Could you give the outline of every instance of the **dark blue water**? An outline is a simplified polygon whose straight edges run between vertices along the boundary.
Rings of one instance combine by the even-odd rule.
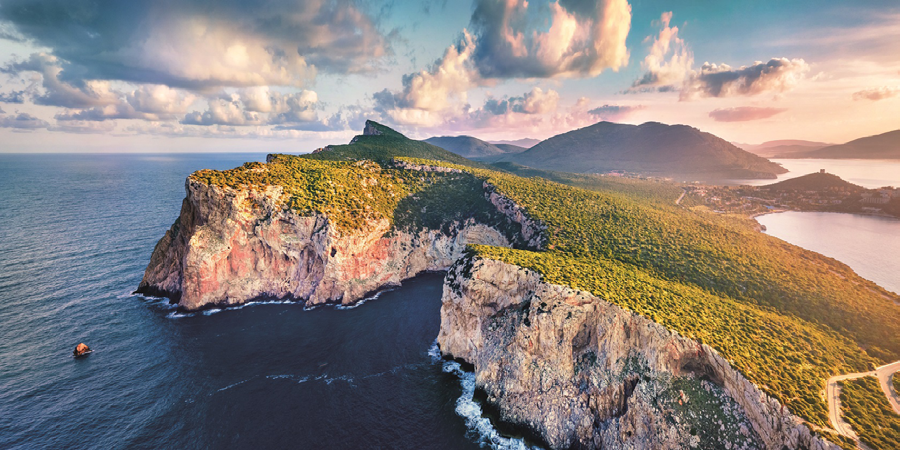
[[[435,358],[433,344],[439,328],[441,276],[428,275],[406,282],[403,287],[352,309],[321,308],[308,311],[298,304],[269,304],[180,317],[166,302],[129,294],[139,283],[153,247],[179,213],[185,176],[200,168],[229,169],[246,161],[264,160],[264,155],[0,155],[0,448],[477,448],[482,445],[519,447],[522,443],[499,438],[471,401],[472,377]],[[96,352],[75,361],[70,353],[78,342],[88,343]]]

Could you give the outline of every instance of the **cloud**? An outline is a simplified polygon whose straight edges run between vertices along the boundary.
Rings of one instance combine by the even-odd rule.
[[[643,92],[664,89],[671,90],[674,86],[682,84],[687,76],[691,73],[694,60],[692,53],[683,40],[678,37],[679,27],[669,27],[673,12],[667,12],[662,14],[659,22],[660,26],[660,33],[654,39],[647,56],[641,63],[641,67],[646,71],[644,75],[633,83],[630,90],[639,92]]]
[[[48,122],[26,113],[20,113],[16,115],[0,117],[0,127],[5,128],[10,128],[23,130],[27,130],[43,128],[47,128],[50,124]]]
[[[641,110],[646,109],[646,107],[642,105],[614,105],[606,104],[599,107],[589,110],[588,113],[602,120],[615,122],[625,119],[634,113]]]
[[[82,134],[102,134],[111,132],[115,129],[116,123],[113,121],[98,121],[76,120],[63,120],[57,119],[56,125],[47,128],[52,131]]]
[[[692,74],[686,82],[681,92],[681,100],[688,100],[699,97],[723,97],[748,96],[768,92],[780,93],[793,89],[809,70],[808,64],[802,59],[773,58],[767,62],[757,62],[749,66],[743,66],[738,69],[734,69],[726,64],[717,65],[708,63],[704,63],[700,70]]]
[[[473,59],[482,77],[495,78],[594,77],[606,69],[617,70],[627,64],[629,56],[625,43],[631,25],[631,7],[626,0],[559,0],[549,4],[549,19],[540,9],[543,5],[525,0],[476,0],[470,26],[478,45]]]
[[[45,53],[33,53],[27,60],[10,62],[0,70],[0,72],[17,75],[23,72],[35,72],[41,75],[44,92],[33,96],[33,102],[40,105],[57,106],[72,108],[84,108],[116,104],[119,100],[119,94],[113,91],[108,81],[92,80],[70,83],[60,79],[60,75],[63,70],[63,62],[56,56]]]
[[[412,109],[433,112],[444,111],[453,105],[454,101],[465,102],[467,91],[471,88],[484,83],[473,66],[472,59],[475,49],[474,37],[465,31],[459,42],[447,48],[443,56],[435,61],[429,69],[403,76],[403,91],[393,92],[386,89],[373,95],[377,110],[402,115],[404,110]]]
[[[362,116],[362,109],[358,107],[344,107],[325,119],[320,120],[318,113],[321,108],[317,93],[310,90],[303,90],[292,93],[282,93],[263,86],[238,90],[235,94],[223,94],[216,98],[209,100],[207,111],[191,111],[179,122],[183,125],[196,125],[210,127],[242,127],[274,125],[276,131],[290,130],[303,131],[341,131],[349,128],[360,129],[365,120]]]
[[[758,120],[768,118],[786,111],[784,108],[758,107],[734,107],[714,110],[709,113],[709,117],[718,122],[737,122]]]
[[[556,111],[559,98],[559,93],[551,89],[545,92],[540,87],[535,87],[529,92],[520,97],[513,97],[500,100],[492,98],[488,98],[485,103],[483,110],[493,115],[503,115],[511,112],[525,114],[543,114]]]
[[[7,103],[11,103],[20,104],[24,103],[25,95],[25,90],[20,90],[18,91],[13,91],[5,93],[0,93],[0,102]]]
[[[195,111],[186,114],[180,123],[187,125],[201,125],[205,126],[220,125],[238,126],[255,125],[261,125],[265,123],[265,117],[259,113],[245,110],[239,100],[236,96],[231,98],[218,98],[209,100],[207,110],[203,112]]]
[[[178,114],[184,114],[197,97],[193,95],[161,85],[144,85],[124,95],[116,93],[120,97],[116,103],[74,111],[68,110],[55,116],[58,121],[101,121],[115,119],[136,119],[153,121],[164,120],[173,120]]]
[[[267,85],[300,86],[315,76],[315,72],[353,73],[374,70],[384,56],[391,54],[390,37],[379,30],[378,23],[357,2],[350,0],[264,0],[259,2],[198,0],[134,0],[108,7],[97,3],[62,0],[9,0],[0,4],[0,21],[12,26],[14,33],[30,41],[33,46],[51,48],[53,55],[70,63],[62,77],[67,80],[81,79],[118,80],[136,83],[164,84],[169,86],[208,91],[224,86],[234,87]]]
[[[854,100],[867,100],[876,101],[891,98],[900,95],[900,88],[894,88],[885,86],[882,87],[867,89],[855,92],[852,96]]]

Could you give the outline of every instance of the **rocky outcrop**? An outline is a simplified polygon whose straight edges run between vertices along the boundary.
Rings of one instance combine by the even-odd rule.
[[[712,348],[681,336],[648,319],[582,291],[542,282],[535,272],[497,261],[471,257],[462,259],[450,269],[445,280],[438,343],[443,354],[463,360],[474,366],[477,385],[505,420],[534,430],[553,448],[799,448],[820,449],[837,448],[813,435],[801,421],[746,379]]]
[[[213,305],[222,306],[238,304],[259,298],[304,300],[310,305],[329,303],[352,303],[379,289],[397,284],[424,271],[446,270],[463,252],[467,244],[509,246],[514,236],[507,236],[496,229],[470,220],[452,223],[448,229],[407,231],[391,229],[390,221],[369,221],[357,232],[339,233],[324,215],[301,216],[283,205],[283,189],[276,186],[260,190],[226,188],[208,185],[189,178],[186,184],[186,195],[179,218],[158,243],[137,292],[172,298],[184,309],[193,310]],[[538,231],[527,230],[523,232],[532,235]],[[511,216],[510,222],[523,219]]]

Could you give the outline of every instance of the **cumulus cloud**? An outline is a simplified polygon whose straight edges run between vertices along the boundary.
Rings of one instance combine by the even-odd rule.
[[[116,103],[79,110],[68,110],[55,116],[58,121],[101,121],[115,119],[135,119],[155,121],[162,120],[171,120],[180,114],[184,114],[189,106],[196,100],[196,96],[161,85],[144,85],[124,95],[117,93],[120,97]]]
[[[456,101],[465,103],[467,91],[472,87],[484,83],[473,66],[472,59],[475,48],[474,37],[465,31],[458,44],[453,45],[446,49],[443,56],[435,61],[429,69],[403,76],[403,89],[399,92],[384,90],[375,94],[374,99],[378,110],[402,115],[403,111],[411,109],[429,112],[436,112],[446,110]]]
[[[191,125],[202,125],[206,126],[219,125],[241,126],[252,125],[261,125],[265,123],[265,117],[259,113],[245,110],[236,95],[231,98],[218,98],[209,100],[207,110],[203,112],[195,111],[186,114],[181,121],[182,124]]]
[[[672,12],[666,12],[661,15],[659,23],[661,28],[659,34],[655,37],[647,55],[641,63],[641,67],[647,72],[632,84],[631,90],[636,91],[658,90],[662,88],[670,90],[675,86],[682,84],[686,77],[691,73],[694,60],[692,53],[684,41],[678,35],[679,29],[670,25],[672,17]]]
[[[758,120],[768,118],[786,111],[787,110],[782,108],[760,107],[734,107],[714,110],[709,113],[709,117],[718,122],[737,122]]]
[[[488,98],[483,108],[487,112],[494,115],[501,115],[513,112],[525,114],[543,114],[556,111],[559,98],[559,93],[551,89],[545,92],[540,87],[535,87],[530,91],[519,97],[513,97],[501,99]]]
[[[709,63],[704,63],[700,70],[692,74],[685,84],[681,92],[681,100],[688,100],[699,97],[721,97],[748,96],[768,92],[780,93],[792,89],[805,75],[809,70],[808,64],[802,59],[773,58],[766,62],[757,62],[749,66],[745,66],[735,69],[725,64],[718,65]]]
[[[199,0],[133,0],[109,8],[99,4],[61,0],[11,0],[0,3],[0,20],[12,27],[13,31],[37,46],[51,48],[54,56],[72,63],[62,78],[71,79],[120,80],[137,83],[148,83],[208,91],[221,86],[300,85],[315,75],[316,70],[343,73],[372,70],[383,56],[390,54],[390,37],[381,32],[375,19],[357,2],[349,0],[264,0],[259,2]]]
[[[0,102],[7,103],[11,103],[20,104],[24,103],[25,97],[25,90],[20,90],[18,91],[13,91],[4,93],[0,93]]]
[[[627,64],[629,55],[625,43],[631,24],[631,7],[626,0],[559,0],[549,4],[549,19],[539,10],[543,5],[525,0],[476,0],[475,9],[471,18],[470,29],[476,37],[477,45],[474,60],[480,74],[486,78],[510,78],[517,77],[534,78],[595,76],[605,69],[617,70]]]
[[[900,88],[896,88],[884,86],[882,87],[867,89],[855,92],[852,96],[853,100],[867,100],[876,101],[891,98],[900,95]]]
[[[47,128],[50,124],[46,121],[38,118],[27,113],[20,113],[15,115],[0,117],[0,127],[5,128],[10,128],[22,130],[27,130],[43,128]]]
[[[317,93],[310,90],[303,90],[292,93],[283,93],[264,87],[252,88],[242,89],[233,94],[223,94],[216,98],[209,100],[207,111],[191,111],[179,122],[183,125],[196,125],[210,127],[242,127],[275,125],[274,130],[323,131],[337,131],[352,128],[361,128],[365,119],[361,108],[354,106],[341,108],[335,113],[324,119],[320,119],[318,112],[322,109]]]
[[[618,121],[626,119],[634,113],[641,110],[645,109],[646,107],[642,105],[616,105],[604,104],[604,105],[589,110],[588,113],[604,121]]]
[[[59,78],[63,70],[63,62],[56,56],[42,52],[31,54],[27,60],[9,62],[0,72],[16,75],[26,72],[35,72],[40,75],[44,92],[34,95],[33,100],[35,104],[73,108],[84,108],[116,104],[119,100],[119,94],[113,91],[109,82],[101,80],[89,80],[70,83]]]

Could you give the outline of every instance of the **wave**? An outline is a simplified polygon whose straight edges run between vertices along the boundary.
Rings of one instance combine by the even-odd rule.
[[[454,361],[444,361],[442,365],[443,372],[455,374],[459,379],[462,389],[462,395],[457,399],[455,410],[456,414],[464,418],[469,433],[479,444],[498,450],[539,450],[539,447],[530,446],[522,438],[512,438],[503,436],[493,425],[488,417],[483,417],[483,411],[480,404],[474,400],[474,396],[476,385],[474,373],[465,371],[459,363]],[[441,362],[442,358],[436,340],[429,349],[428,354],[435,363]]]
[[[347,305],[339,305],[335,306],[335,309],[340,310],[347,310],[354,309],[369,301],[378,299],[382,294],[395,290],[395,288],[390,288],[388,289],[381,290],[370,296],[362,299],[354,303]]]

